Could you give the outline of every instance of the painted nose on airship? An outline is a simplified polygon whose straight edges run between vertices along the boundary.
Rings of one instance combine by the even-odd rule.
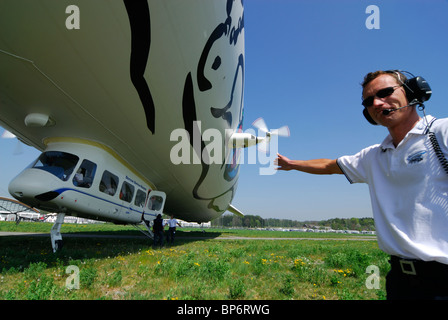
[[[16,199],[33,207],[41,207],[42,202],[46,202],[55,198],[58,194],[51,191],[58,188],[52,188],[57,186],[58,179],[47,172],[38,169],[28,168],[23,171],[11,181],[8,187],[9,193]],[[52,208],[51,204],[49,207]]]

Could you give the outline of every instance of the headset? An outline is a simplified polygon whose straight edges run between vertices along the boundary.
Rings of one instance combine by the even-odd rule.
[[[415,105],[419,105],[422,111],[424,108],[423,102],[428,100],[431,96],[432,92],[430,86],[424,78],[420,76],[415,76],[411,73],[407,71],[397,70],[387,70],[386,73],[396,74],[399,80],[402,84],[404,88],[408,102],[409,104],[401,108]],[[372,118],[368,112],[367,108],[364,106],[363,113],[364,116],[370,124],[374,125],[378,125]],[[398,109],[383,110],[383,114],[388,114],[393,111]],[[408,79],[406,77],[403,73],[409,74],[412,78]],[[405,80],[403,82],[402,78],[403,76]]]

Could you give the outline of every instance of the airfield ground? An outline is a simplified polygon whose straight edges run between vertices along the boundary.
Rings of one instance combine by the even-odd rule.
[[[385,298],[385,276],[389,270],[388,257],[378,247],[375,236],[336,234],[324,234],[246,230],[208,229],[204,232],[196,229],[179,229],[174,245],[161,248],[152,248],[152,242],[133,229],[108,224],[96,225],[63,225],[64,248],[55,254],[51,250],[48,225],[41,223],[23,223],[19,224],[0,222],[0,230],[3,234],[0,238],[0,299],[23,300],[89,300],[104,299],[135,300],[287,300],[381,300]],[[379,281],[371,271],[373,266],[378,271]],[[79,288],[68,289],[78,281]]]

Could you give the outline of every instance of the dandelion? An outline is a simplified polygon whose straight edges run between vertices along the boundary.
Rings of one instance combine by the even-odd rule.
[[[301,259],[295,259],[294,262],[294,267],[299,267],[304,266],[307,264]]]
[[[196,262],[193,264],[199,267],[200,265],[200,264]]]
[[[251,263],[245,260],[245,261],[242,263],[250,265],[249,264]]]

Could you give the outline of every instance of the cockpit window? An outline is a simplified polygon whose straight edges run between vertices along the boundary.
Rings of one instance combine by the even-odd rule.
[[[67,181],[72,173],[80,158],[72,154],[63,152],[55,151],[49,151],[41,154],[32,167],[37,169],[41,169],[50,173],[54,175],[63,181]]]

